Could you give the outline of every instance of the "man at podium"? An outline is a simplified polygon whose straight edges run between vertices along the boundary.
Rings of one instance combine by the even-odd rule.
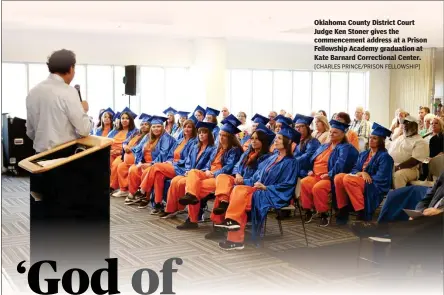
[[[85,100],[79,103],[79,95],[75,88],[69,86],[75,75],[76,55],[71,51],[64,49],[53,52],[48,59],[47,65],[50,73],[49,77],[31,89],[26,99],[27,117],[27,135],[33,142],[33,148],[38,153],[46,151],[56,146],[76,139],[84,136],[88,136],[93,127],[93,123],[87,114],[88,108],[88,104]],[[41,184],[39,177],[31,176],[31,195],[37,200],[42,196],[38,196],[42,191],[38,184]]]

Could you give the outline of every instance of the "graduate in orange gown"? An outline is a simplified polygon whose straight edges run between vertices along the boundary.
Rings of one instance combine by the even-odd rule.
[[[146,114],[142,114],[138,117],[141,121],[140,126],[140,130],[134,133],[132,137],[128,138],[124,141],[121,156],[116,158],[111,164],[110,187],[114,190],[118,189],[119,185],[117,171],[118,166],[122,163],[128,164],[128,168],[135,163],[135,158],[132,148],[138,146],[143,140],[145,136],[149,133],[151,124],[150,123],[150,118],[152,117]]]
[[[197,133],[195,125],[192,120],[187,120],[184,122],[183,135],[184,135],[180,140],[176,141],[174,145],[170,150],[169,154],[166,161],[161,163],[155,163],[151,168],[148,174],[143,177],[139,190],[134,194],[134,200],[130,200],[124,204],[129,204],[138,203],[140,209],[146,208],[149,204],[149,197],[154,188],[154,207],[150,214],[157,215],[164,211],[162,202],[163,200],[164,185],[165,179],[171,179],[180,174],[180,172],[184,169],[186,160],[192,148],[196,143],[196,139]]]
[[[114,128],[113,119],[115,115],[114,111],[110,108],[108,108],[99,114],[100,121],[96,127],[98,128],[93,132],[92,130],[91,134],[97,136],[107,137],[107,136]]]
[[[270,208],[274,208],[278,209],[288,205],[293,195],[297,179],[298,171],[298,162],[294,159],[291,148],[291,143],[300,141],[300,134],[288,125],[283,122],[280,132],[276,135],[275,144],[278,152],[272,154],[250,178],[243,180],[243,184],[235,186],[231,193],[229,206],[225,216],[224,222],[215,226],[228,231],[227,240],[219,243],[219,247],[224,250],[239,250],[244,248],[245,228],[247,221],[247,212],[251,210],[253,233],[254,240],[260,230]]]
[[[242,148],[235,135],[241,131],[236,126],[240,125],[240,121],[232,115],[223,120],[224,125],[220,128],[219,137],[219,143],[216,150],[212,154],[209,162],[203,170],[192,169],[188,174],[186,181],[185,196],[179,198],[179,203],[184,206],[188,205],[188,209],[189,219],[183,224],[176,228],[182,230],[198,228],[198,219],[200,208],[200,200],[216,190],[216,178],[221,174],[231,174],[234,167],[238,161],[242,153]]]

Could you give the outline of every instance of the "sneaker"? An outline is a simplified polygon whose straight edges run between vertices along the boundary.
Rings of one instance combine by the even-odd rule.
[[[199,203],[199,199],[195,196],[189,193],[185,193],[187,194],[179,199],[179,203],[184,206],[189,205],[195,205]]]
[[[365,221],[365,214],[364,210],[359,210],[361,211],[357,211],[357,215],[356,220],[359,221]]]
[[[146,192],[145,194],[140,191],[142,190],[138,189],[134,195],[135,198],[138,199],[142,199],[146,197]]]
[[[387,243],[391,243],[391,238],[390,240],[389,236],[384,236],[386,237],[369,237],[369,239],[376,242]]]
[[[117,191],[117,192],[112,194],[112,196],[118,198],[122,197],[126,197],[130,194],[129,193],[128,191],[119,191],[121,190]]]
[[[198,229],[196,228],[198,228],[198,224],[193,222],[191,222],[188,220],[187,220],[182,224],[177,226],[176,228],[179,230]]]
[[[329,224],[329,216],[325,213],[321,213],[320,221],[319,226],[322,227],[327,227]]]
[[[149,205],[149,201],[146,199],[142,199],[140,202],[140,203],[138,207],[140,209],[144,209],[148,207]]]
[[[141,200],[136,198],[136,197],[131,194],[129,194],[126,198],[124,204],[126,205],[130,205],[140,202]]]
[[[153,215],[159,215],[162,211],[159,209],[154,208],[154,209],[151,210],[150,214]]]
[[[221,242],[219,243],[219,247],[224,250],[240,250],[244,249],[244,244],[242,243],[237,243],[233,242],[226,240],[228,241]]]
[[[353,222],[350,226],[352,233],[356,236],[360,238],[365,238],[377,236],[384,236],[385,233],[384,230],[379,228],[378,224],[369,222]]]
[[[231,219],[225,219],[223,223],[219,224],[217,224],[213,225],[216,227],[223,228],[227,229],[229,231],[236,231],[240,229],[240,225],[238,222]]]
[[[161,218],[165,219],[169,218],[166,216],[172,215],[172,213],[164,212],[166,211],[162,211],[157,215]]]
[[[225,213],[227,211],[229,204],[228,202],[220,202],[219,205],[219,207],[213,209],[213,213],[216,215],[221,215]]]
[[[313,212],[310,210],[306,210],[304,220],[305,220],[305,224],[309,224],[312,221],[313,217]]]
[[[214,227],[212,232],[206,234],[205,237],[205,239],[214,240],[218,240],[226,237],[223,231],[218,228]]]

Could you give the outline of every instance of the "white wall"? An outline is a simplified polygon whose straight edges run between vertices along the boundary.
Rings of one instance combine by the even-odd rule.
[[[434,97],[443,99],[444,97],[444,73],[443,75],[444,69],[444,49],[442,48],[437,48],[436,52],[435,53],[435,93]]]
[[[217,69],[211,71],[211,77],[207,79],[206,92],[215,94],[207,98],[207,105],[218,107],[227,104],[226,100],[221,103],[221,96],[216,93],[226,88],[225,69],[236,68],[298,70],[312,70],[313,64],[313,46],[282,43],[274,43],[235,41],[222,42],[215,40],[203,46],[199,40],[146,38],[138,36],[100,34],[102,35],[58,32],[26,31],[11,31],[3,30],[2,35],[2,60],[8,62],[45,62],[48,55],[53,51],[63,47],[75,51],[78,64],[102,64],[125,65],[132,64],[152,66],[177,67],[186,67],[205,64],[205,59]],[[390,118],[388,113],[389,99],[389,76],[387,71],[371,71],[369,79],[369,100],[368,107],[372,115],[372,120],[388,126]],[[215,65],[213,59],[225,60],[225,67],[219,63]],[[204,51],[212,48],[215,52],[210,53]],[[216,88],[216,80],[221,84]]]

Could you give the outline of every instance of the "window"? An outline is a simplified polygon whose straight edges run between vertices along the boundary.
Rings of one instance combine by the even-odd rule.
[[[253,111],[250,117],[257,113],[260,114],[267,115],[273,108],[273,71],[265,71],[267,70],[261,71],[257,70],[253,72]]]
[[[163,107],[162,111],[169,107],[173,107],[177,110],[188,109],[191,102],[187,100],[189,97],[188,93],[187,93],[189,89],[187,85],[188,71],[184,68],[165,68],[165,98],[163,101]]]
[[[122,111],[123,109],[129,105],[128,96],[125,95],[125,86],[123,82],[123,79],[125,75],[125,68],[122,66],[115,66],[114,69],[114,109],[113,109],[116,113]]]
[[[349,74],[349,99],[348,112],[353,119],[356,107],[360,106],[366,108],[366,77],[365,73],[361,72],[355,72]]]
[[[187,71],[186,80],[186,99],[177,106],[178,111],[185,111],[192,112],[197,105],[206,106],[206,95],[205,80],[203,72],[198,68],[192,67]]]
[[[340,72],[332,72],[331,75],[331,108],[330,112],[331,116],[335,113],[342,112],[347,112],[348,85],[348,73]]]
[[[273,71],[273,110],[279,113],[281,109],[287,112],[292,112],[292,73],[289,71]]]
[[[86,100],[86,91],[87,87],[86,82],[86,66],[82,65],[76,65],[75,68],[75,73],[73,81],[69,84],[72,86],[79,85],[82,98],[82,100]],[[89,113],[92,114],[94,113]]]
[[[293,116],[297,115],[295,114],[310,115],[311,113],[311,72],[306,72],[294,71],[293,74]]]
[[[148,67],[141,67],[140,72],[140,82],[141,100],[140,104],[141,108],[141,112],[143,112],[151,115],[160,114],[165,110],[164,105],[165,105],[164,96],[165,90],[164,68]]]
[[[114,96],[113,89],[113,70],[112,66],[93,66],[87,65],[87,99],[89,106],[89,115],[93,117],[96,121],[97,120],[100,109],[105,109],[113,106],[113,100]],[[76,84],[74,81],[70,84],[74,85]]]
[[[48,68],[46,64],[29,64],[28,66],[29,76],[28,89],[30,90],[36,86],[38,84],[48,78],[49,74],[50,74]]]
[[[247,119],[251,118],[252,96],[252,70],[231,70],[231,101],[230,112],[236,116],[238,112],[242,111],[247,114]]]
[[[13,117],[18,117],[26,119],[26,110],[27,84],[27,73],[25,64],[11,63],[2,63],[2,113],[9,113]]]
[[[330,118],[329,110],[330,100],[330,89],[329,72],[313,72],[312,93],[312,110],[315,111],[323,110],[327,113],[327,117]]]

